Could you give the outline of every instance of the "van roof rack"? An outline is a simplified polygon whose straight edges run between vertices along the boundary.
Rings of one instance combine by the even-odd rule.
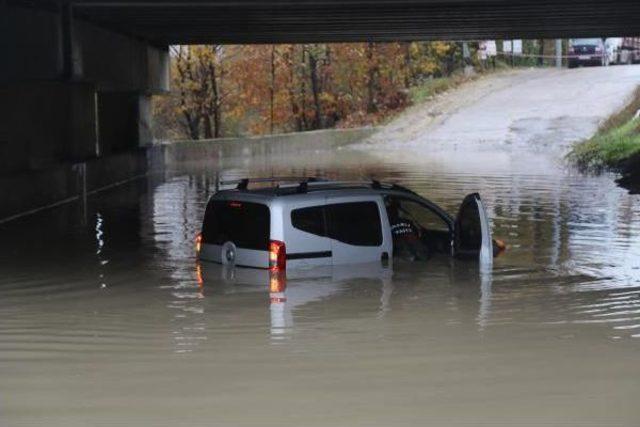
[[[252,183],[265,183],[288,182],[296,182],[294,183],[305,181],[313,182],[320,181],[322,178],[314,177],[303,177],[284,176],[280,177],[275,177],[253,178],[244,178],[232,180],[222,180],[217,183],[221,186],[228,186],[235,185],[237,190],[248,190],[249,184]]]
[[[277,183],[274,189],[277,195],[294,194],[303,194],[315,190],[317,191],[332,188],[338,189],[343,188],[370,188],[375,190],[386,189],[415,194],[412,190],[394,183],[383,183],[376,179],[357,181],[334,181],[323,178],[313,176],[309,177],[295,177],[290,176],[286,177],[244,178],[236,180],[220,181],[219,185],[235,185],[237,190],[244,191],[249,190],[249,183]],[[278,183],[289,184],[282,186]]]

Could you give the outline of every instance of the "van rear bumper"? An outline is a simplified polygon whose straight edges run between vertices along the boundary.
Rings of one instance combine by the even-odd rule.
[[[223,245],[219,245],[203,243],[199,255],[200,260],[215,262],[221,264],[232,264],[238,267],[246,267],[264,269],[268,269],[269,265],[269,255],[268,251],[250,249],[235,247],[232,259],[227,259],[226,254],[223,254],[223,248],[226,250]]]

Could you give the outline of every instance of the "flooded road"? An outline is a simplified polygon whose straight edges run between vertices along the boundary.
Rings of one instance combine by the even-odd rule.
[[[551,149],[565,155],[574,142],[587,139],[595,133],[600,123],[619,110],[629,102],[640,81],[640,67],[632,66],[614,67],[590,67],[575,69],[536,68],[512,70],[484,75],[473,81],[436,97],[429,102],[413,106],[375,135],[371,140],[392,147],[413,148],[428,147],[430,152],[455,150],[492,151],[508,152],[515,157],[522,156],[522,150],[548,154]]]
[[[474,171],[461,162],[448,163],[405,153],[398,155],[347,148],[274,158],[219,159],[217,168],[197,163],[92,197],[86,218],[78,205],[67,205],[0,226],[0,264],[0,422],[1,426],[208,425],[469,425],[637,425],[640,418],[637,396],[640,391],[640,201],[614,185],[610,176],[584,177],[549,163],[543,173],[502,169]],[[302,174],[349,178],[375,177],[400,182],[455,212],[464,194],[479,190],[486,202],[495,235],[508,241],[509,250],[496,260],[493,273],[481,276],[474,265],[435,258],[423,265],[397,264],[391,269],[351,269],[313,278],[289,280],[284,291],[270,293],[268,280],[251,285],[253,278],[228,273],[213,265],[195,266],[193,244],[207,198],[214,190],[216,172],[224,177]]]
[[[640,245],[640,199],[615,186],[611,176],[586,177],[565,168],[554,152],[489,150],[427,153],[407,147],[386,148],[375,144],[295,153],[285,156],[214,159],[190,164],[92,196],[86,213],[73,203],[0,225],[0,426],[261,426],[522,425],[637,426],[640,422]],[[436,258],[422,264],[396,263],[390,268],[367,266],[333,270],[317,276],[279,280],[248,270],[227,271],[216,265],[194,262],[194,238],[200,227],[206,200],[214,192],[216,176],[226,178],[297,175],[352,179],[374,178],[402,183],[454,213],[465,194],[478,190],[486,203],[495,236],[508,242],[508,251],[495,260],[493,272],[480,274],[475,264]]]

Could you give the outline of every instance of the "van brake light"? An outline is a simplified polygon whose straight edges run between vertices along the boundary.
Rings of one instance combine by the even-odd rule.
[[[269,269],[273,271],[284,271],[286,268],[286,247],[284,242],[275,240],[271,240],[269,244]]]

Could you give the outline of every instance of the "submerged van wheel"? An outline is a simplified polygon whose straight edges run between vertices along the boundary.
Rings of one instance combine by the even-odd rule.
[[[237,253],[235,243],[228,241],[223,244],[221,248],[221,260],[222,264],[227,265],[235,264],[236,254]]]

